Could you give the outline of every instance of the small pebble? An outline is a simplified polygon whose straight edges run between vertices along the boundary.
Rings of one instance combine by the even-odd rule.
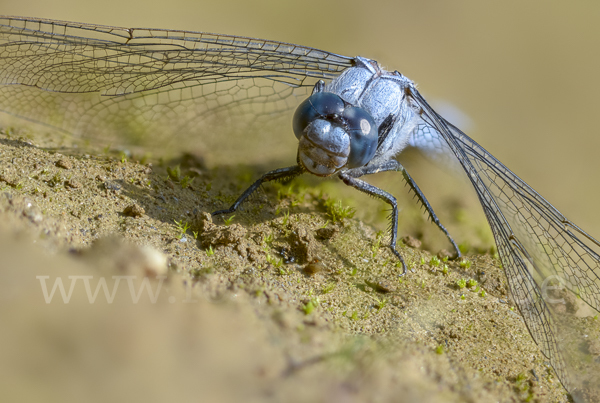
[[[81,184],[77,181],[73,179],[72,179],[65,181],[65,187],[67,188],[76,189],[81,187]]]
[[[316,259],[306,265],[303,269],[304,273],[308,275],[313,275],[317,273],[321,272],[325,270],[325,266],[317,259]]]
[[[123,215],[131,217],[140,217],[144,215],[145,214],[145,210],[140,206],[136,204],[133,204],[128,206],[122,211]]]
[[[382,293],[386,293],[393,292],[397,289],[396,288],[391,282],[384,279],[382,280],[376,279],[372,279],[374,280],[369,280],[365,281],[367,285],[371,287],[376,291]]]
[[[337,229],[333,227],[324,227],[326,228],[321,228],[317,229],[316,234],[317,238],[324,240],[327,240],[333,238],[337,231]]]
[[[405,245],[416,249],[421,247],[421,241],[409,235],[402,238],[402,240]]]
[[[67,159],[59,159],[55,164],[57,167],[69,170],[70,168],[71,170],[72,166],[71,162]]]

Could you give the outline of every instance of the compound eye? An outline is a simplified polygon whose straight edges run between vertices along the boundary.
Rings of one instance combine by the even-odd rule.
[[[340,116],[344,110],[344,104],[341,98],[336,94],[325,92],[320,92],[312,95],[300,104],[296,110],[293,119],[293,128],[295,136],[299,139],[308,125],[316,119],[331,116]]]
[[[350,138],[350,144],[351,148],[347,166],[350,168],[360,167],[366,165],[373,157],[376,151],[378,143],[378,132],[374,121],[370,114],[364,109],[357,107],[347,107],[344,111],[342,117],[346,124]]]

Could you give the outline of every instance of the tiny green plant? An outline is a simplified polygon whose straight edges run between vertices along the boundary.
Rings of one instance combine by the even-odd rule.
[[[189,187],[192,183],[195,178],[191,178],[187,175],[182,178],[181,177],[180,184],[183,190]]]
[[[442,267],[442,273],[445,275],[447,275],[449,271],[449,268],[447,264],[444,264]]]
[[[293,272],[289,269],[286,269],[283,265],[278,268],[279,272],[279,274],[283,276],[284,275],[289,275]],[[300,280],[299,278],[298,280]]]
[[[210,246],[209,244],[209,248],[206,251],[207,256],[213,256],[215,252],[214,251],[211,244]]]
[[[228,226],[231,224],[235,216],[236,215],[231,215],[230,217],[225,219],[226,218],[223,218],[225,225]]]
[[[190,227],[190,223],[189,222],[185,222],[182,220],[179,221],[175,220],[174,221],[175,223],[178,231],[179,233],[179,237],[180,239],[184,237],[185,234]]]
[[[336,284],[337,283],[332,282],[330,283],[329,283],[323,288],[322,293],[322,294],[326,294],[330,292],[335,288]]]
[[[289,209],[284,215],[283,220],[283,224],[284,226],[288,224],[289,220]]]
[[[468,269],[470,268],[472,263],[467,259],[463,259],[463,260],[459,262],[459,266],[464,269]]]
[[[166,170],[169,178],[175,182],[179,182],[181,174],[181,170],[179,165],[177,165],[173,167],[167,167]]]
[[[192,231],[194,238],[194,239],[198,239],[198,231]]]
[[[460,279],[456,281],[456,285],[461,289],[465,288],[467,284],[467,281],[464,279]]]
[[[60,184],[62,181],[63,180],[60,174],[61,173],[55,173],[51,179],[47,181],[48,186],[53,187],[54,187]]]
[[[275,267],[276,268],[281,268],[283,265],[283,260],[282,258],[278,258],[268,253],[267,254],[266,259],[268,263],[269,263]]]
[[[264,242],[266,245],[270,245],[274,240],[274,235],[271,233],[263,237]]]
[[[302,306],[302,310],[306,316],[313,312],[316,307],[316,305],[314,304],[312,299]]]
[[[477,281],[473,279],[469,279],[467,282],[467,287],[470,288],[475,288],[478,284],[478,282]]]
[[[429,263],[430,265],[431,266],[438,267],[441,263],[440,259],[436,256],[432,256]]]
[[[444,353],[444,346],[442,345],[438,345],[436,348],[436,354],[441,355]]]
[[[327,213],[331,218],[332,222],[337,223],[335,222],[341,221],[347,218],[353,218],[355,214],[356,210],[349,206],[342,206],[341,199],[336,202],[331,199],[325,200],[325,205]]]
[[[520,383],[528,379],[525,373],[519,373],[516,378],[515,381],[516,383]]]
[[[378,252],[382,242],[383,236],[383,231],[378,231],[376,235],[376,239],[374,243],[371,248],[372,253],[372,257],[375,258]]]
[[[374,300],[375,298],[377,311],[379,311],[384,308],[387,304],[388,302],[386,298],[379,299],[373,296]]]
[[[310,289],[308,295],[309,299],[306,304],[303,305],[302,309],[307,315],[314,311],[314,310],[320,303],[320,302],[319,298],[314,295],[313,289]]]

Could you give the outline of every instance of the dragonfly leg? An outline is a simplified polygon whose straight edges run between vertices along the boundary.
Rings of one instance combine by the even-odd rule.
[[[392,195],[366,182],[357,178],[353,173],[359,168],[338,173],[338,177],[347,185],[353,187],[358,190],[380,199],[386,202],[392,207],[391,222],[391,237],[389,246],[391,250],[402,263],[403,270],[401,276],[405,275],[407,271],[406,263],[400,254],[396,249],[398,214],[397,201]]]
[[[219,210],[212,213],[213,216],[224,214],[229,214],[235,212],[241,204],[259,188],[263,183],[276,180],[289,180],[303,173],[305,171],[298,165],[295,166],[277,169],[266,173],[249,187],[244,192],[228,209]]]
[[[456,253],[455,259],[460,258],[462,255],[459,248],[456,243],[447,230],[440,221],[433,210],[431,206],[420,189],[412,178],[403,167],[401,171],[406,181],[410,187],[414,192],[419,200],[428,212],[429,216],[432,221],[445,235],[448,240],[452,245]]]
[[[403,166],[397,160],[392,160],[379,164],[352,169],[347,171],[350,176],[357,178],[361,176],[373,174],[378,172],[393,171],[400,171],[407,183],[414,192],[419,200],[425,208],[431,220],[445,235],[448,240],[452,245],[456,253],[456,258],[460,258],[462,255],[456,243],[436,215],[433,209],[416,183]]]

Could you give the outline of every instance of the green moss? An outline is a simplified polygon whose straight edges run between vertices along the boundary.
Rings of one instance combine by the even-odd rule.
[[[342,206],[341,199],[336,202],[332,199],[329,199],[325,201],[326,212],[331,219],[335,223],[341,221],[345,219],[349,219],[353,218],[356,212],[354,208],[347,206]]]
[[[181,170],[179,165],[177,165],[173,167],[167,167],[166,170],[169,178],[175,182],[179,182],[181,174]]]
[[[459,262],[459,266],[464,269],[468,269],[470,268],[472,263],[468,259],[464,258]]]
[[[436,256],[432,256],[429,263],[432,266],[436,267],[440,266],[441,263],[440,259]]]

